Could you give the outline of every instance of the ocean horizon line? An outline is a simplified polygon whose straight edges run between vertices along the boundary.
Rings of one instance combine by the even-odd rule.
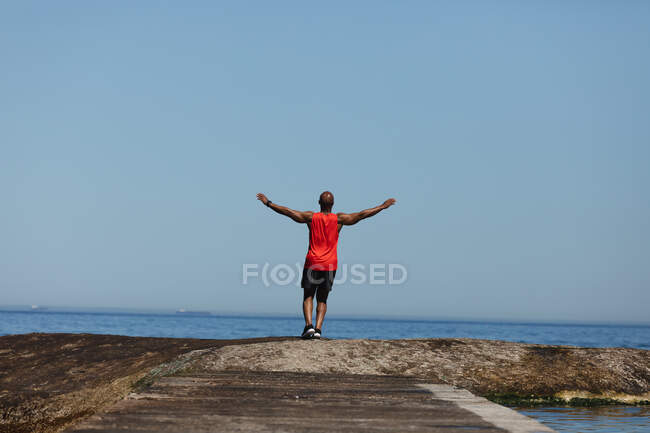
[[[142,315],[183,317],[192,318],[256,318],[286,320],[291,319],[302,319],[302,315],[285,313],[225,311],[209,310],[204,309],[199,310],[184,308],[149,308],[105,307],[83,307],[40,305],[0,305],[0,313],[57,314],[82,314],[138,316]],[[602,321],[551,319],[534,319],[528,320],[509,318],[494,318],[441,316],[431,317],[412,315],[394,315],[360,314],[352,315],[343,313],[327,315],[331,320],[364,321],[368,320],[379,321],[447,323],[486,323],[496,325],[578,326],[650,327],[650,322],[624,321]]]

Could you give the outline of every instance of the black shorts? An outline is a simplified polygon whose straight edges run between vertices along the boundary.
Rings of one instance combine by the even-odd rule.
[[[321,302],[326,303],[330,291],[331,291],[336,272],[336,270],[330,271],[322,271],[305,268],[304,267],[301,282],[301,286],[304,290],[304,295],[303,300],[312,297],[316,294],[317,302]]]

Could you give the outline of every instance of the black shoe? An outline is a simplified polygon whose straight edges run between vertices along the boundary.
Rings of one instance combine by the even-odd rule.
[[[320,339],[321,337],[321,330],[315,327],[313,336],[312,338],[316,339]]]
[[[313,338],[315,331],[312,325],[310,324],[311,325],[306,325],[300,338],[307,339]]]

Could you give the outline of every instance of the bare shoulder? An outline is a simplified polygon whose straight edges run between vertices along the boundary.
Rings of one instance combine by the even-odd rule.
[[[303,211],[302,214],[303,218],[305,219],[307,223],[311,222],[314,212],[312,211]]]
[[[342,212],[340,212],[336,214],[338,223],[340,224],[344,224],[349,222],[349,221],[352,217],[352,215]]]

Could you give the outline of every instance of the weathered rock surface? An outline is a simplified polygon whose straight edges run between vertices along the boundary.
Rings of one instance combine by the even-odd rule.
[[[408,340],[330,340],[288,341],[225,347],[209,351],[195,361],[195,368],[216,371],[232,370],[273,371],[316,373],[367,374],[414,376],[436,383],[445,383],[464,388],[483,396],[512,394],[523,398],[531,395],[569,399],[575,397],[612,399],[627,403],[650,400],[650,351],[620,348],[582,348],[566,346],[535,345],[500,341],[468,339]]]

